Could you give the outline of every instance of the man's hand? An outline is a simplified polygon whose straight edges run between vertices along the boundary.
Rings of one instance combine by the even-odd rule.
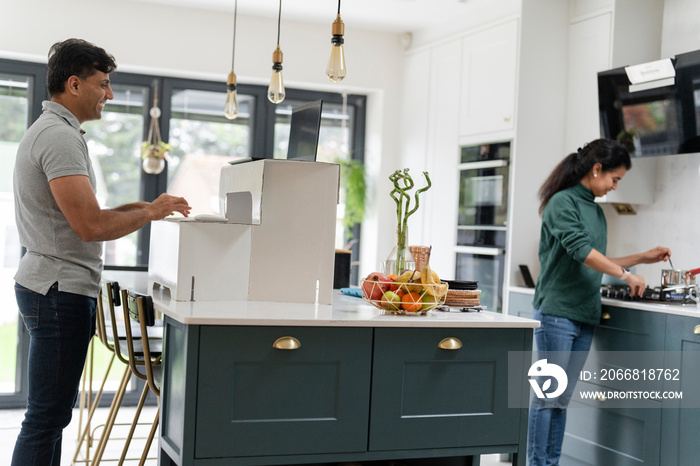
[[[149,205],[147,209],[152,212],[152,220],[160,220],[176,212],[180,212],[183,216],[188,217],[191,209],[187,202],[184,198],[172,196],[166,193],[162,194]]]

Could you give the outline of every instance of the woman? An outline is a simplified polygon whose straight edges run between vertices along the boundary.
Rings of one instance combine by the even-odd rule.
[[[628,267],[643,263],[653,263],[670,258],[669,248],[658,247],[646,252],[618,258],[606,258],[607,226],[603,211],[593,200],[615,189],[632,164],[626,150],[614,140],[598,138],[564,158],[553,171],[540,189],[542,223],[539,250],[540,271],[534,298],[535,318],[541,321],[541,326],[534,331],[539,360],[545,359],[564,368],[568,378],[566,389],[560,396],[552,398],[533,397],[530,407],[528,433],[528,462],[530,466],[558,464],[564,435],[567,405],[590,348],[595,324],[599,322],[601,311],[600,285],[603,273],[621,279],[630,286],[632,296],[641,296],[645,288],[643,277],[629,273]]]

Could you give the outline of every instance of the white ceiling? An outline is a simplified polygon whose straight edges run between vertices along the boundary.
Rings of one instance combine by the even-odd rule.
[[[341,2],[341,16],[347,28],[352,27],[393,32],[412,32],[444,23],[456,17],[462,17],[471,13],[478,14],[486,7],[497,8],[499,0],[346,0]],[[331,24],[337,12],[338,4],[337,0],[282,0],[282,20],[291,20]],[[192,8],[233,13],[235,0],[132,0],[139,2]],[[238,14],[245,16],[254,16],[277,19],[279,0],[238,0]]]

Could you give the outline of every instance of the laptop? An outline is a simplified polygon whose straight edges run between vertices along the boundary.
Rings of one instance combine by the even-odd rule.
[[[292,111],[287,156],[287,160],[295,160],[314,161],[316,160],[320,130],[323,101],[319,100],[295,107]],[[249,157],[228,162],[231,164],[236,164],[259,160],[263,160],[267,157]]]

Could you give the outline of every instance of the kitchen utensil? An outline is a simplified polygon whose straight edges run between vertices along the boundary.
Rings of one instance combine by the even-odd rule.
[[[700,273],[700,268],[688,270],[667,269],[663,269],[661,273],[661,286],[665,288],[677,286],[693,286],[696,282],[695,275]]]

